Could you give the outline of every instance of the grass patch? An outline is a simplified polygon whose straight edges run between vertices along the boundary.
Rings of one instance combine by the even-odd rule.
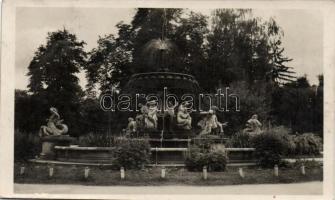
[[[250,168],[243,168],[245,174],[245,178],[240,178],[237,167],[228,167],[225,172],[208,172],[208,179],[203,181],[202,172],[191,172],[181,168],[166,168],[166,179],[160,178],[161,168],[146,168],[142,170],[126,170],[126,175],[124,180],[121,180],[119,170],[114,170],[104,167],[90,167],[89,177],[85,180],[84,175],[84,167],[80,166],[61,166],[59,165],[53,166],[54,170],[54,174],[52,178],[49,177],[49,166],[43,165],[16,163],[14,167],[14,183],[28,183],[59,184],[71,184],[94,185],[121,185],[134,186],[157,185],[224,185],[247,184],[281,183],[291,183],[313,181],[323,181],[323,167],[319,164],[306,164],[306,175],[302,175],[300,172],[299,167],[284,167],[279,169],[279,176],[275,177],[273,174],[273,169],[262,169],[254,167]],[[24,175],[20,175],[20,167],[24,165],[25,167],[25,171]]]

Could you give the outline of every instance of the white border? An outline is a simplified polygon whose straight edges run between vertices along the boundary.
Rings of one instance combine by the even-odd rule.
[[[0,99],[0,174],[0,197],[51,198],[78,198],[82,199],[95,198],[108,198],[165,199],[179,198],[190,199],[220,199],[224,198],[239,199],[248,199],[252,198],[263,199],[274,199],[272,195],[197,195],[100,195],[96,194],[88,195],[34,194],[13,194],[13,162],[14,104],[15,72],[15,11],[16,7],[116,7],[120,8],[131,7],[164,7],[177,8],[181,7],[196,8],[200,7],[215,8],[224,7],[228,8],[281,9],[320,9],[324,15],[324,76],[325,80],[324,93],[325,97],[324,104],[324,177],[323,195],[309,196],[298,195],[292,196],[279,195],[274,198],[279,199],[334,199],[334,154],[335,150],[334,139],[335,122],[334,113],[334,85],[335,73],[334,69],[335,53],[335,26],[334,22],[335,16],[334,11],[335,1],[240,1],[195,1],[189,0],[185,1],[163,1],[159,0],[151,1],[135,1],[126,0],[122,1],[112,0],[50,0],[3,0],[2,5],[2,22],[1,65],[0,90],[1,94]]]

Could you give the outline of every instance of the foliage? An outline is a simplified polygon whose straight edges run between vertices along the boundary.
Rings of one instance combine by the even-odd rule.
[[[259,81],[267,81],[292,80],[292,73],[285,63],[291,60],[283,55],[284,51],[281,45],[282,30],[273,19],[265,22],[253,16],[251,10],[233,9],[215,9],[210,17],[202,14],[184,9],[155,9],[139,8],[129,25],[121,22],[117,25],[118,31],[118,36],[108,35],[98,40],[98,47],[92,50],[86,71],[89,82],[87,88],[91,89],[94,84],[99,83],[102,89],[111,84],[116,87],[122,86],[132,73],[155,71],[159,70],[162,63],[157,63],[158,58],[153,59],[147,48],[155,40],[168,40],[169,48],[164,63],[172,72],[186,72],[194,75],[204,90],[211,91],[222,85],[227,85],[235,81],[245,81],[249,84]],[[207,24],[210,19],[212,27]]]
[[[80,136],[79,139],[79,145],[81,146],[88,147],[86,146],[93,147],[109,147],[113,146],[114,142],[114,137],[112,137],[106,134],[96,133],[88,133],[88,134]]]
[[[40,139],[37,134],[33,134],[19,131],[20,130],[15,130],[14,135],[14,160],[17,161],[25,161],[28,159],[34,158],[36,156],[41,152],[41,146]]]
[[[208,89],[216,87],[220,82],[226,85],[234,81],[245,81],[249,84],[252,84],[256,81],[265,80],[270,81],[277,81],[284,78],[287,79],[291,78],[289,67],[285,66],[285,63],[291,60],[282,55],[284,50],[281,46],[281,39],[283,32],[273,19],[265,22],[253,16],[251,10],[233,9],[215,9],[212,14],[212,30],[208,36],[208,77],[211,77],[208,83]]]
[[[296,136],[295,141],[294,139],[296,146],[296,154],[303,155],[319,155],[322,147],[322,142],[320,137],[312,133],[304,133],[304,134]]]
[[[190,148],[190,150],[189,154],[187,157],[185,161],[186,168],[191,171],[202,171],[203,167],[205,166],[207,167],[209,171],[223,171],[226,169],[227,159],[226,153],[224,151],[216,149],[216,150],[207,151],[203,151],[202,149],[197,146],[194,146]]]
[[[286,145],[287,150],[286,154],[290,155],[294,155],[296,154],[295,150],[296,151],[295,137],[297,136],[293,135],[292,134],[292,130],[284,126],[275,126],[265,131],[270,132],[279,136],[282,138]]]
[[[108,127],[112,125],[111,121],[112,121],[114,117],[113,113],[109,112],[105,112],[105,111],[101,109],[99,101],[97,98],[87,98],[82,101],[81,108],[81,112],[80,110],[81,115],[84,120],[80,122],[80,126],[83,127],[84,132],[82,134],[86,134],[90,132],[102,134],[100,133],[111,133]]]
[[[126,139],[122,139],[116,143],[115,150],[115,157],[116,159],[114,164],[119,167],[124,167],[127,169],[140,169],[145,165],[150,163],[150,155],[151,157],[150,145],[148,141],[146,140],[138,140]]]
[[[287,153],[290,154],[294,154],[295,152],[295,135],[292,135],[292,130],[284,126],[273,126],[273,127],[266,129],[265,128],[265,132],[270,132],[281,137],[286,144],[287,148]]]
[[[40,108],[45,105],[45,101],[35,96],[30,95],[24,90],[15,90],[15,103],[14,112],[15,114],[14,119],[14,123],[15,129],[23,130],[24,132],[28,132],[37,133],[39,128],[41,125],[46,123],[45,119],[47,118],[42,116],[46,116],[49,114],[42,109]]]
[[[282,124],[291,127],[294,133],[313,132],[317,132],[322,138],[323,132],[323,91],[322,93],[323,88],[322,75],[318,86],[310,86],[305,76],[297,79],[297,81],[287,84],[282,87],[274,87],[272,94],[272,98],[277,100],[272,101],[271,105],[272,109],[271,114],[274,118],[277,124]]]
[[[108,34],[99,38],[96,46],[87,54],[84,50],[85,42],[77,39],[76,35],[69,33],[66,29],[48,33],[46,44],[39,47],[36,52],[28,67],[29,83],[28,87],[29,91],[15,91],[15,127],[30,132],[35,132],[45,121],[49,114],[49,109],[52,105],[57,108],[64,121],[69,127],[69,132],[73,137],[99,129],[119,132],[123,123],[111,123],[116,120],[126,122],[126,116],[121,117],[116,114],[112,116],[102,112],[99,106],[97,88],[101,92],[113,89],[122,90],[132,74],[136,73],[162,70],[157,58],[151,58],[152,52],[147,50],[148,44],[154,40],[166,39],[171,47],[164,63],[172,72],[180,72],[192,74],[200,84],[201,90],[207,93],[229,86],[231,91],[238,95],[241,104],[239,112],[231,112],[217,113],[219,120],[230,122],[225,131],[228,135],[244,128],[246,120],[253,114],[258,114],[261,122],[266,126],[271,123],[278,125],[282,124],[291,128],[294,133],[317,132],[322,138],[323,128],[323,76],[319,75],[319,86],[310,86],[306,77],[300,77],[296,80],[288,64],[291,59],[285,56],[285,52],[282,46],[283,31],[273,19],[265,20],[254,17],[251,10],[239,9],[216,9],[208,16],[185,9],[172,9],[138,8],[131,22],[127,23],[121,22],[116,25],[118,34]],[[78,84],[77,74],[81,69],[85,69],[87,82],[85,94]],[[229,109],[234,108],[234,101],[229,101]]]
[[[253,145],[256,149],[256,155],[259,159],[259,164],[264,167],[273,167],[274,164],[281,164],[280,160],[283,156],[292,155],[318,155],[322,147],[322,141],[320,137],[312,133],[305,133],[301,135],[296,135],[288,134],[292,131],[283,126],[275,127],[274,128],[265,130],[262,134],[255,136],[252,140]]]
[[[81,100],[84,94],[78,83],[79,79],[76,75],[85,64],[86,54],[83,48],[84,48],[85,41],[77,41],[76,35],[69,33],[66,29],[48,33],[47,41],[46,45],[41,45],[37,50],[29,66],[27,75],[30,77],[28,87],[30,92],[37,98],[44,101],[39,110],[47,112],[50,107],[56,107],[59,111],[65,122],[69,126],[70,134],[75,135],[79,134],[80,130],[80,126],[79,123],[81,118],[79,111]]]
[[[287,153],[285,154],[290,155],[296,155],[296,149],[295,136],[293,135],[285,134],[281,134],[282,139],[283,139],[286,144],[287,148]]]
[[[216,135],[213,135],[207,134],[205,135],[201,135],[201,136],[194,139],[193,142],[194,140],[194,145],[198,146],[200,148],[205,151],[210,151],[213,144],[215,144],[214,140],[220,138]]]
[[[265,167],[270,167],[270,168],[277,164],[277,165],[280,164],[281,158],[287,153],[288,149],[287,144],[281,136],[272,132],[265,132],[261,134],[256,136],[252,139],[254,146],[255,150],[255,154],[258,159],[258,162],[260,166]]]
[[[239,111],[237,111],[236,100],[233,98],[228,98],[228,112],[223,112],[217,113],[219,119],[224,119],[224,121],[229,122],[228,126],[224,130],[229,134],[235,133],[239,131],[244,128],[247,121],[253,114],[257,114],[260,121],[264,124],[269,118],[269,114],[271,110],[270,103],[271,101],[269,93],[269,85],[265,82],[260,82],[256,83],[251,86],[245,81],[231,83],[228,91],[228,95],[235,94],[238,98],[237,102],[239,105]],[[226,88],[221,88],[223,92]]]
[[[90,56],[87,65],[85,66],[86,72],[86,77],[88,81],[87,88],[87,92],[93,93],[94,91],[96,83],[100,86],[99,90],[104,91],[112,88],[110,87],[119,87],[124,85],[129,78],[132,73],[130,70],[129,72],[132,55],[130,43],[133,33],[130,33],[129,26],[122,24],[118,24],[117,26],[119,29],[119,38],[116,38],[111,34],[104,37],[100,37],[98,41],[98,47],[93,49],[89,54]],[[122,37],[126,37],[130,40],[123,40]]]
[[[240,132],[235,133],[237,134],[232,135],[232,136],[227,142],[227,147],[242,148],[249,148],[253,146],[250,135],[246,133]]]

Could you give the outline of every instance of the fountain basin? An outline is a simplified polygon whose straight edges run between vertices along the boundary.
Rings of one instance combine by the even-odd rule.
[[[114,147],[82,147],[60,146],[55,146],[54,148],[56,153],[55,160],[59,161],[68,162],[89,163],[93,163],[112,164],[115,159],[113,153]],[[151,158],[152,164],[182,164],[186,158],[188,154],[188,148],[172,147],[155,147],[150,149],[152,153]],[[255,148],[224,148],[229,158],[229,163],[247,163],[256,161],[254,154]]]
[[[63,146],[55,146],[54,148],[56,153],[56,157],[55,155],[57,161],[75,162],[86,163],[105,163],[103,164],[109,163],[109,164],[113,163],[114,159],[114,157],[113,153],[115,148],[113,147],[85,147]]]

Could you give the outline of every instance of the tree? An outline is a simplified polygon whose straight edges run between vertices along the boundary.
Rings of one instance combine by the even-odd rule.
[[[253,114],[257,114],[259,119],[263,124],[263,126],[267,126],[267,122],[271,119],[270,118],[271,105],[268,99],[268,84],[265,82],[258,82],[251,86],[245,81],[238,81],[234,82],[229,85],[229,90],[233,93],[237,95],[239,98],[240,107],[240,111],[236,112],[232,109],[236,107],[236,100],[228,98],[228,105],[229,111],[227,112],[219,113],[218,116],[221,120],[221,121],[230,122],[225,130],[230,135],[236,133],[244,128],[248,119],[250,119]]]
[[[120,30],[117,38],[111,34],[104,37],[100,37],[98,41],[98,47],[93,49],[89,54],[90,56],[86,67],[85,68],[86,72],[86,76],[88,80],[87,89],[88,92],[93,92],[97,83],[99,86],[99,90],[103,91],[114,88],[119,88],[123,86],[129,78],[132,73],[132,52],[133,46],[132,42],[134,37],[130,25],[120,23],[116,26]]]
[[[324,110],[323,103],[323,98],[324,100],[323,93],[323,86],[324,78],[322,74],[318,76],[319,82],[319,83],[316,89],[315,97],[313,103],[314,112],[313,113],[313,123],[314,131],[319,133],[319,134],[323,139],[323,108]]]
[[[280,47],[282,33],[280,27],[276,24],[274,20],[263,22],[258,18],[253,17],[251,10],[221,9],[216,9],[212,15],[212,30],[208,36],[208,69],[210,72],[211,81],[208,82],[208,88],[214,88],[221,84],[227,85],[234,81],[239,81],[243,80],[247,81],[250,86],[256,81],[276,81],[284,79],[294,78],[289,70],[290,68],[283,64],[292,60],[283,56],[284,49]]]
[[[175,34],[172,36],[172,40],[176,43],[180,53],[181,61],[179,64],[179,68],[182,68],[178,71],[189,73],[195,76],[198,81],[200,85],[204,85],[208,80],[207,72],[206,68],[207,62],[206,53],[206,37],[209,33],[208,26],[208,17],[202,14],[191,11],[186,14],[184,18],[180,18],[179,22],[180,22],[176,28]]]
[[[27,75],[30,76],[30,82],[28,86],[30,92],[38,98],[44,101],[40,108],[47,110],[52,106],[56,107],[59,111],[64,120],[69,126],[70,133],[75,135],[80,132],[80,103],[84,94],[78,83],[78,79],[76,75],[85,64],[86,54],[83,49],[85,42],[81,41],[77,41],[76,35],[70,33],[66,29],[48,33],[47,42],[46,44],[39,47],[33,59],[28,67],[29,71]]]
[[[272,102],[272,106],[273,110],[272,115],[274,115],[276,119],[277,123],[289,126],[295,132],[301,133],[308,132],[315,132],[322,133],[323,121],[322,117],[323,115],[323,111],[322,107],[323,101],[321,103],[315,86],[310,86],[309,82],[305,76],[300,77],[295,81],[276,88],[273,92],[273,99],[277,100]]]

